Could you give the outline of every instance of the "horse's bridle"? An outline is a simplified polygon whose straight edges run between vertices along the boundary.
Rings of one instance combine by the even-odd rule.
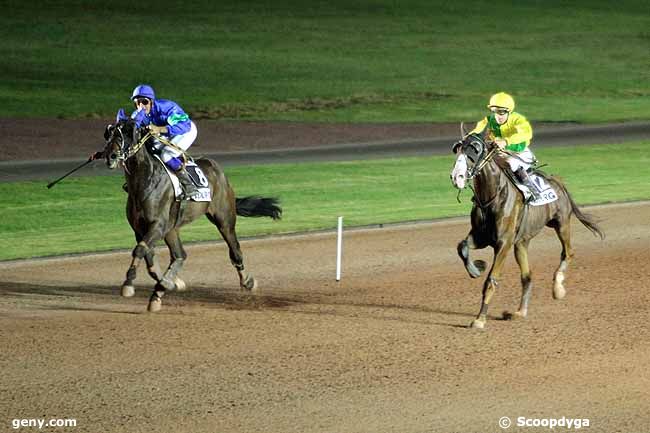
[[[475,161],[473,166],[467,170],[467,181],[471,180],[478,175],[481,171],[492,159],[500,150],[498,146],[494,145],[486,154],[485,149],[487,146],[482,138],[477,135],[471,135],[472,143],[463,143],[460,150],[464,153],[463,147],[466,145],[471,146],[477,157],[477,161]],[[485,203],[481,203],[476,193],[469,183],[470,190],[474,191],[474,201],[480,208],[484,208],[490,205],[495,200],[498,195],[498,193]],[[477,142],[481,145],[480,149],[473,143]],[[466,140],[471,137],[468,136],[464,139]]]
[[[497,146],[492,147],[486,154],[485,150],[487,146],[481,136],[477,134],[470,134],[464,138],[462,142],[458,143],[461,145],[461,151],[475,164],[467,171],[467,179],[470,180],[474,178],[485,166],[499,150]],[[471,154],[468,154],[466,147],[471,149]]]
[[[129,148],[125,150],[126,142],[122,128],[125,125],[118,125],[120,126],[115,126],[113,132],[110,137],[108,141],[114,140],[116,132],[119,132],[121,144],[116,152],[116,158],[118,162],[123,162],[127,160],[137,153],[140,149],[152,135],[149,131],[134,145],[129,146]]]
[[[499,152],[499,147],[495,146],[489,150],[487,154],[480,159],[479,163],[476,164],[468,170],[468,180],[472,179],[484,168],[486,164],[490,162],[494,155]]]

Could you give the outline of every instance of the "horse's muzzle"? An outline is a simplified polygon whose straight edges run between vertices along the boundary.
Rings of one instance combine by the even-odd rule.
[[[458,189],[464,189],[466,185],[466,176],[463,174],[459,174],[455,176],[453,175],[450,176],[453,185]]]
[[[110,153],[106,161],[107,167],[110,169],[114,169],[117,167],[119,159],[117,154],[115,153]]]

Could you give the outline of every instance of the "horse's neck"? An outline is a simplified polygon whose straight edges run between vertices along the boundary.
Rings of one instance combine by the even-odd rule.
[[[495,203],[497,195],[501,194],[504,188],[508,188],[508,184],[505,173],[503,171],[494,161],[489,161],[474,179],[475,194],[480,203],[485,205]]]
[[[133,156],[126,161],[126,174],[128,181],[134,185],[141,185],[145,189],[151,183],[150,181],[161,168],[159,164],[146,148],[146,146],[142,146]]]

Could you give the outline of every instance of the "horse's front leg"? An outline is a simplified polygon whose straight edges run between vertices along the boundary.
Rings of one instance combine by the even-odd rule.
[[[157,255],[156,256],[155,251],[152,247],[145,256],[145,260],[147,264],[148,272],[151,278],[155,280],[156,282],[160,282],[162,275]]]
[[[132,260],[126,275],[125,280],[121,288],[121,296],[126,297],[132,297],[135,293],[135,289],[133,283],[137,275],[137,269],[143,258],[147,258],[147,262],[152,259],[152,267],[155,260],[155,258],[150,259],[147,257],[153,257],[153,250],[142,240],[140,240],[132,252]]]
[[[160,281],[160,285],[167,290],[175,290],[182,291],[186,289],[186,285],[184,281],[178,277],[178,273],[180,272],[187,257],[185,250],[183,248],[178,232],[175,228],[165,236],[165,240],[170,252],[170,264]]]
[[[484,245],[478,246],[475,241],[471,230],[467,237],[460,242],[457,247],[457,251],[459,256],[462,260],[467,271],[471,278],[478,278],[486,268],[486,263],[482,260],[471,260],[470,255],[470,250],[484,248]]]
[[[155,223],[150,225],[145,235],[136,235],[137,244],[132,253],[132,261],[127,274],[126,279],[122,287],[122,296],[133,296],[135,292],[133,282],[136,277],[138,267],[144,258],[148,267],[149,275],[157,281],[156,288],[154,293],[159,301],[152,304],[153,296],[150,300],[148,308],[149,311],[157,311],[161,308],[159,299],[164,293],[164,289],[160,284],[161,276],[160,268],[154,250],[155,244],[161,239],[164,228],[161,223]],[[161,295],[156,295],[159,291],[163,291]]]
[[[495,251],[494,261],[489,274],[484,284],[481,306],[479,313],[476,319],[469,326],[473,328],[484,329],[487,319],[487,313],[489,304],[498,286],[498,279],[508,252],[512,244],[511,240],[499,241],[494,249]]]

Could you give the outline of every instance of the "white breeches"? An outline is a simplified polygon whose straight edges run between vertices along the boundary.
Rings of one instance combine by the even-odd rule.
[[[529,148],[527,148],[521,152],[516,153],[516,156],[508,156],[506,159],[513,173],[522,166],[526,171],[536,160],[535,156]]]
[[[196,138],[198,133],[197,129],[193,121],[191,125],[190,131],[184,134],[173,136],[169,141],[177,147],[185,151],[192,145]],[[175,157],[180,157],[181,153],[174,149],[161,143],[157,147],[160,152],[161,157],[164,162],[166,162]]]

